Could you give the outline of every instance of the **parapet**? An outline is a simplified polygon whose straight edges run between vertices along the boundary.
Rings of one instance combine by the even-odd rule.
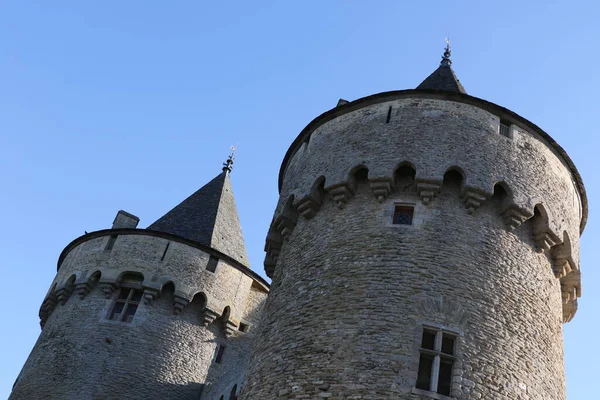
[[[228,335],[235,332],[240,326],[246,307],[246,300],[253,287],[267,295],[269,286],[262,278],[234,259],[209,247],[170,234],[139,229],[111,229],[88,233],[70,243],[60,255],[57,275],[40,309],[41,326],[57,305],[66,302],[73,293],[84,298],[93,288],[99,287],[108,299],[120,285],[124,276],[134,274],[141,277],[141,285],[144,290],[144,303],[150,305],[161,293],[166,285],[174,285],[174,298],[173,311],[176,315],[197,298],[204,304],[204,321],[206,325],[226,314]]]
[[[435,207],[435,201],[447,173],[453,170],[462,177],[460,193],[465,209],[464,218],[477,218],[479,208],[496,195],[502,198],[495,211],[508,231],[513,231],[526,221],[530,221],[532,242],[536,251],[547,254],[556,278],[560,279],[563,297],[563,318],[566,323],[573,317],[581,291],[579,264],[579,233],[585,224],[586,208],[585,192],[578,174],[564,153],[557,150],[557,146],[515,117],[507,121],[479,106],[437,98],[418,96],[397,99],[353,109],[324,121],[310,123],[303,143],[289,150],[281,170],[280,198],[266,242],[265,271],[272,277],[279,253],[301,219],[316,218],[325,201],[333,201],[340,209],[354,199],[356,188],[356,175],[360,170],[373,193],[373,201],[386,202],[389,196],[408,190],[413,192],[425,207]],[[352,103],[337,108],[351,107]]]

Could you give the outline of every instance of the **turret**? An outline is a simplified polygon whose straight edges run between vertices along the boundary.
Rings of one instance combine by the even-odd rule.
[[[307,398],[449,399],[510,398],[565,400],[562,325],[574,316],[581,291],[579,264],[579,236],[586,223],[587,203],[581,178],[565,151],[543,130],[514,112],[467,94],[451,67],[449,46],[438,69],[415,89],[381,93],[349,102],[342,102],[307,125],[290,147],[280,168],[280,197],[266,241],[265,271],[272,279],[272,287],[265,313],[267,321],[262,327],[242,393],[242,399]]]
[[[89,233],[74,240],[62,252],[58,261],[58,272],[40,309],[41,334],[13,389],[10,399],[95,399],[99,398],[130,399],[217,399],[222,395],[239,391],[252,340],[269,284],[250,270],[229,176],[231,169],[229,164],[221,173],[146,229],[136,229],[139,218],[120,210],[111,228]]]

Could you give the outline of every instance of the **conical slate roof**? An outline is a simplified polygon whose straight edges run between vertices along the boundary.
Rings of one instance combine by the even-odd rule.
[[[420,84],[416,89],[429,89],[449,91],[464,93],[466,94],[466,91],[456,76],[451,67],[452,62],[450,59],[450,47],[447,45],[439,67]]]
[[[233,258],[243,264],[249,266],[248,258],[229,176],[229,168],[224,168],[222,173],[218,175],[208,183],[187,198],[151,225],[147,229],[176,235],[211,247]]]

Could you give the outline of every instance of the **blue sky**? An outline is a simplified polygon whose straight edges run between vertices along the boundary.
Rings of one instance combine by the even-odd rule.
[[[350,100],[383,91],[415,87],[438,66],[446,35],[452,39],[454,68],[468,93],[507,107],[542,127],[566,149],[581,173],[589,195],[590,217],[582,241],[583,296],[577,317],[565,327],[565,353],[569,399],[589,399],[596,376],[598,352],[597,340],[600,279],[592,255],[599,238],[597,158],[600,75],[598,2],[586,1],[416,1],[201,2],[197,1],[50,2],[18,0],[0,2],[0,174],[4,190],[0,202],[5,227],[1,232],[4,288],[0,292],[3,326],[0,344],[0,397],[6,397],[39,333],[38,310],[56,270],[56,259],[65,245],[85,232],[109,227],[117,211],[122,208],[140,217],[143,228],[219,173],[232,143],[239,147],[232,179],[252,267],[262,275],[263,243],[277,198],[277,173],[287,147],[306,124],[344,98]]]

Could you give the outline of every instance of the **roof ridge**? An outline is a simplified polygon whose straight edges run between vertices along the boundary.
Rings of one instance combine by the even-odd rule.
[[[177,205],[153,223],[146,228],[150,230],[172,234],[203,244],[228,255],[247,266],[249,263],[236,205],[229,177],[229,170],[225,167],[221,173]]]

